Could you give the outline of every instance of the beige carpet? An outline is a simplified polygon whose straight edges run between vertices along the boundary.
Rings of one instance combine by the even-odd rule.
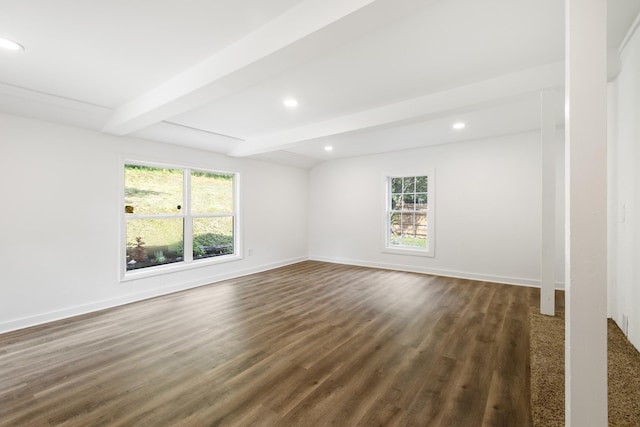
[[[529,317],[530,324],[531,378],[531,403],[534,426],[549,427],[564,425],[564,317],[562,312],[555,317],[540,315],[536,309],[531,309]],[[608,386],[609,426],[640,426],[640,354],[631,344],[613,321],[608,320]]]

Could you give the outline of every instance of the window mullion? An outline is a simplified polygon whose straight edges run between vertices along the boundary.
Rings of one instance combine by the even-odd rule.
[[[145,214],[141,215],[133,214],[125,214],[125,219],[127,220],[138,219],[157,219],[176,218],[180,218],[184,215],[180,214]]]
[[[183,249],[185,263],[189,263],[193,261],[193,221],[191,213],[191,169],[184,169],[183,186],[184,210],[183,214],[184,230],[183,234],[184,236],[184,251]]]
[[[224,212],[220,213],[205,213],[191,214],[190,216],[194,218],[204,218],[225,217],[233,217],[236,215],[232,212]]]

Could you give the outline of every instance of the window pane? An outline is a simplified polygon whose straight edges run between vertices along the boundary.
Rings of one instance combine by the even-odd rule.
[[[418,211],[426,211],[427,209],[427,205],[428,199],[427,194],[417,194],[416,197],[416,204],[415,209]]]
[[[426,238],[417,235],[415,236],[404,236],[402,240],[402,245],[405,246],[414,247],[425,248],[426,246]]]
[[[403,192],[406,193],[414,193],[415,191],[415,177],[405,177],[403,183]]]
[[[415,196],[412,194],[405,194],[403,197],[404,204],[403,208],[404,210],[408,210],[410,211],[414,209],[415,201]]]
[[[231,213],[234,211],[233,206],[233,174],[227,174],[213,173],[193,171],[191,175],[191,210],[193,214],[218,213]]]
[[[403,206],[402,199],[402,195],[400,194],[395,194],[391,196],[392,211],[393,210],[402,210]]]
[[[170,263],[183,261],[183,218],[155,218],[153,219],[128,219],[126,225],[127,248],[126,255],[127,270],[130,270]]]
[[[426,176],[420,176],[416,177],[416,192],[422,192],[426,193],[428,190],[428,177]]]
[[[153,214],[180,214],[183,202],[183,174],[181,170],[133,165],[125,165],[125,213],[142,215]]]
[[[219,217],[193,218],[193,258],[198,259],[233,254],[234,252],[233,241],[233,216]]]
[[[399,213],[392,213],[390,217],[389,243],[392,245],[397,245],[401,244],[401,218]]]
[[[426,215],[422,214],[401,214],[401,238],[399,244],[403,246],[426,247]]]
[[[402,178],[392,178],[391,181],[392,193],[402,193]]]
[[[426,213],[415,213],[415,231],[414,238],[415,238],[413,243],[417,246],[426,247],[427,235],[427,217]]]
[[[414,218],[414,214],[410,213],[404,213],[402,214],[401,215],[401,228],[402,226],[401,232],[403,236],[413,235]]]

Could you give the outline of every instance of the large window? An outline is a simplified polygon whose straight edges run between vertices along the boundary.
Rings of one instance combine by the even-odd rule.
[[[404,176],[386,176],[386,183],[385,243],[385,251],[427,256],[434,256],[434,174],[432,172],[418,175]]]
[[[208,259],[229,259],[237,255],[237,220],[236,203],[237,174],[158,165],[124,162],[124,192],[123,225],[124,245],[123,260],[125,272],[162,271],[169,265],[190,265],[203,262]]]

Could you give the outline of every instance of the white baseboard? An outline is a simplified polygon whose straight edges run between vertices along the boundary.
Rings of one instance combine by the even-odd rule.
[[[266,264],[246,269],[218,275],[204,277],[200,279],[160,288],[151,289],[146,291],[93,302],[44,313],[11,320],[0,323],[0,333],[4,333],[18,330],[51,322],[115,307],[160,296],[193,288],[207,285],[226,280],[232,279],[273,269],[307,260],[306,256],[280,262]]]
[[[7,321],[0,323],[0,333],[10,332],[55,321],[69,318],[144,300],[222,281],[241,277],[293,264],[307,260],[311,260],[332,263],[411,272],[464,279],[531,287],[540,287],[540,280],[481,274],[448,270],[418,267],[399,264],[381,263],[360,260],[342,259],[318,256],[301,257],[218,275],[204,277],[197,280],[178,284],[114,298],[89,303],[49,312]],[[557,283],[556,289],[564,290],[564,283]]]
[[[457,271],[433,268],[419,267],[399,264],[383,263],[359,260],[336,258],[317,256],[310,256],[309,259],[312,260],[333,263],[392,270],[411,272],[448,277],[513,285],[540,288],[540,279],[517,278],[513,277],[488,275],[487,274]],[[564,282],[556,282],[556,289],[560,290],[564,290]]]

